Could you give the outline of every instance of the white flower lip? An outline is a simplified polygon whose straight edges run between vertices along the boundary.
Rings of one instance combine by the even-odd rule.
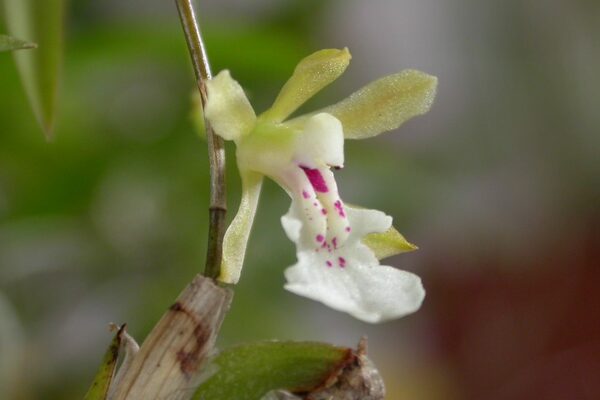
[[[380,211],[346,208],[353,230],[343,246],[327,251],[315,251],[301,214],[293,203],[291,208],[282,219],[282,224],[288,237],[296,244],[298,262],[285,271],[286,283],[285,288],[294,293],[320,302],[334,309],[347,313],[360,320],[370,323],[378,323],[402,317],[418,310],[425,296],[425,292],[418,276],[389,266],[381,265],[368,247],[361,243],[360,239],[367,233],[383,232],[391,226],[391,218]]]

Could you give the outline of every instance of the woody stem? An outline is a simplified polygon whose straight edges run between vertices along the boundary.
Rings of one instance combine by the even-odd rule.
[[[208,147],[210,170],[210,192],[209,225],[207,253],[204,276],[215,279],[219,276],[222,258],[222,247],[225,230],[226,198],[225,171],[225,154],[223,140],[215,134],[209,122],[205,118],[205,127]],[[175,0],[194,69],[203,107],[205,106],[207,98],[206,83],[211,77],[210,67],[199,27],[191,0]]]

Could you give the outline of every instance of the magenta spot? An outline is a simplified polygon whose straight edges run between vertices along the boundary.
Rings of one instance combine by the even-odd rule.
[[[345,212],[342,204],[340,200],[336,200],[336,201],[334,204],[334,206],[338,212],[339,216],[343,218],[345,218]]]
[[[315,206],[315,207],[319,205],[316,201],[315,203],[314,201],[313,206]]]
[[[346,262],[345,258],[341,257],[338,258],[339,265],[342,269],[343,268],[346,266]]]
[[[351,232],[351,230],[352,230],[350,226],[347,226],[345,229],[346,232]]]
[[[321,212],[324,216],[325,215],[327,214],[327,210],[323,208],[322,210],[321,208]]]
[[[325,239],[323,235],[319,234],[316,236],[316,240],[317,242],[321,242]]]
[[[329,267],[332,267],[332,265],[331,261],[326,261],[326,265]]]
[[[335,237],[332,239],[332,243],[335,249],[337,249],[337,237]]]
[[[303,170],[308,178],[315,191],[319,192],[324,193],[328,192],[328,188],[323,177],[321,173],[318,169],[313,169],[306,167],[300,166]]]
[[[328,246],[326,242],[323,242],[321,246],[323,248],[327,248]]]
[[[305,199],[306,199],[310,198],[310,194],[306,191],[304,190],[303,189],[302,194],[304,198]]]

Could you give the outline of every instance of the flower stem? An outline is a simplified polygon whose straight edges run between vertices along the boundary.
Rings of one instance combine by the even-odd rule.
[[[222,258],[222,247],[225,228],[226,200],[225,171],[225,154],[223,140],[215,134],[209,122],[205,119],[205,127],[208,147],[210,170],[210,192],[209,227],[207,253],[204,276],[215,279],[219,276]],[[188,47],[202,100],[203,108],[207,99],[206,88],[206,81],[211,78],[210,67],[193,7],[192,0],[175,0]]]

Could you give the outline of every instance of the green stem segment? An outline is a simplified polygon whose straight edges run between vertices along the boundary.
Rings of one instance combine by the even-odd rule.
[[[215,134],[209,122],[205,120],[205,125],[208,147],[210,170],[210,192],[209,227],[207,253],[204,276],[215,279],[219,277],[222,258],[222,248],[225,229],[226,199],[225,170],[225,154],[223,140]],[[207,99],[206,88],[206,81],[211,79],[210,67],[191,0],[175,0],[188,47],[202,100],[203,108]]]

